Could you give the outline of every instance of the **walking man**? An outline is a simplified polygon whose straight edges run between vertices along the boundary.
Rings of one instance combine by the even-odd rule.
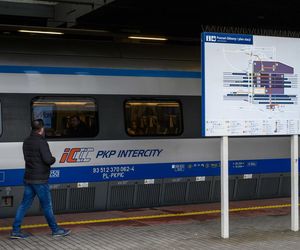
[[[50,167],[56,160],[52,155],[50,151],[49,146],[45,138],[45,133],[43,120],[37,119],[32,122],[32,131],[29,137],[24,140],[23,147],[23,153],[25,161],[24,188],[24,193],[22,202],[17,211],[13,225],[13,229],[10,236],[13,239],[27,238],[29,234],[24,233],[20,230],[23,218],[30,207],[36,195],[38,196],[45,217],[51,230],[53,236],[65,236],[70,234],[71,230],[60,228],[57,224],[53,212],[51,197],[51,193],[49,188],[48,181],[50,173]]]

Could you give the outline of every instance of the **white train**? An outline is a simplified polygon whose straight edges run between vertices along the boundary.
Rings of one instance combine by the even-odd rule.
[[[0,62],[0,160],[0,217],[13,216],[22,196],[24,164],[22,149],[22,142],[30,132],[30,123],[33,118],[42,118],[46,125],[48,142],[57,162],[52,167],[50,181],[53,195],[54,211],[59,212],[87,211],[157,206],[161,205],[219,201],[220,196],[219,167],[220,150],[218,138],[201,138],[201,91],[200,46],[188,46],[137,44],[113,44],[91,41],[34,38],[2,37],[0,44],[1,57]],[[290,169],[288,137],[250,137],[230,139],[230,198],[234,200],[286,196],[290,193],[289,173]],[[38,214],[41,210],[36,201],[29,213]],[[75,128],[79,120],[83,127],[79,130]]]

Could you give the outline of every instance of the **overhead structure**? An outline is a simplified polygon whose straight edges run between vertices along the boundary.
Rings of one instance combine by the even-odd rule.
[[[76,25],[76,21],[79,17],[104,6],[114,1],[115,0],[2,0],[0,3],[0,15],[6,16],[7,19],[6,22],[9,22],[9,16],[17,17],[24,19],[24,24],[31,25],[27,23],[29,19],[26,19],[26,17],[30,17],[37,20],[29,20],[32,22],[36,22],[36,25],[42,26],[55,27],[71,27]]]

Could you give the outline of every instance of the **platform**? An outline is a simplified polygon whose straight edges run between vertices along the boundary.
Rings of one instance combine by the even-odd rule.
[[[300,244],[300,232],[290,232],[290,199],[271,199],[262,200],[230,202],[230,239],[224,239],[220,238],[220,203],[174,206],[118,211],[106,211],[90,213],[71,214],[57,215],[57,220],[72,230],[72,235],[61,238],[52,238],[49,230],[45,224],[45,220],[42,216],[26,217],[24,223],[26,231],[32,233],[32,237],[22,240],[9,240],[9,228],[13,219],[0,219],[0,249],[72,249],[76,250],[89,249],[217,249],[298,249]]]

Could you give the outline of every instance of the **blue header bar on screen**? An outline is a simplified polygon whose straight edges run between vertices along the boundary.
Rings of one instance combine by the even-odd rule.
[[[239,44],[253,44],[253,35],[239,34],[235,34],[217,33],[212,33],[208,32],[210,33],[204,33],[205,38],[204,42],[209,43],[220,43]]]

